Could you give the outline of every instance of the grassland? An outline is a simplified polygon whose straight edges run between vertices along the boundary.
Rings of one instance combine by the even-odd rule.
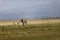
[[[27,21],[29,25],[32,24],[38,24],[49,23],[60,23],[60,19],[49,19],[47,20],[29,20]],[[5,20],[7,21],[3,20],[5,21],[0,21],[0,25],[14,25],[14,23],[18,22],[15,20],[10,21],[12,20]],[[21,23],[20,22],[20,24],[21,24]]]
[[[39,24],[25,25],[26,26],[18,25],[0,25],[0,40],[60,40],[60,23],[58,22],[59,23],[55,22],[57,23],[47,23]]]

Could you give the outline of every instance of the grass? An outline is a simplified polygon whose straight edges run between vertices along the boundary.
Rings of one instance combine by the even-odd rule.
[[[18,25],[4,25],[0,26],[0,40],[60,40],[60,23],[45,23],[47,24],[43,24],[29,25],[24,25],[26,26]]]

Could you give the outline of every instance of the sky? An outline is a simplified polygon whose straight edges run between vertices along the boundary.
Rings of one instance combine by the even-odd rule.
[[[50,15],[55,16],[60,16],[60,0],[0,0],[0,19],[4,19],[13,18],[11,19],[18,17],[18,18],[21,17],[43,17],[52,16]]]
[[[43,1],[39,0],[0,0],[0,11],[8,10],[12,9],[23,8],[32,7],[38,5],[42,5],[51,3],[52,2],[45,0],[47,1],[41,0]]]

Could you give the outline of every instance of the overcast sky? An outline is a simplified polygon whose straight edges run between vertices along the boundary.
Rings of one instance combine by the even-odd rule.
[[[4,15],[7,14],[14,14],[12,13],[17,14],[19,14],[17,16],[20,14],[23,16],[27,16],[27,14],[31,16],[36,16],[49,15],[53,15],[51,14],[55,15],[54,14],[57,16],[60,16],[60,0],[0,0],[0,14],[4,14]],[[1,15],[0,16],[0,18],[6,17]],[[25,15],[23,15],[23,14],[24,14]]]
[[[44,9],[43,5],[47,5],[46,6],[50,4],[53,4],[55,2],[59,4],[59,0],[0,0],[0,11],[10,10],[13,9],[22,8],[26,8],[36,6],[40,5],[41,8],[41,5]],[[30,10],[29,9],[29,11],[30,11]]]
[[[0,11],[9,10],[10,9],[23,8],[32,7],[38,5],[50,4],[52,2],[50,1],[49,1],[45,0],[47,1],[41,0],[0,0]]]
[[[58,0],[0,0],[0,12],[3,11],[1,12],[8,10],[21,8],[25,8],[37,6],[39,5],[41,9],[42,6],[44,8],[49,6],[46,5],[50,5],[54,4],[55,6],[54,2],[55,3],[59,5],[60,1]],[[45,5],[45,6],[44,7],[44,5]],[[31,10],[32,10],[32,9],[31,8]],[[30,11],[30,10],[29,9],[29,11]]]

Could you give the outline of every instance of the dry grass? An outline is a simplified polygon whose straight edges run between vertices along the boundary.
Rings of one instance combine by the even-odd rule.
[[[53,19],[55,20],[52,19],[50,20],[28,20],[28,24],[30,25],[31,24],[37,24],[48,23],[60,23],[60,19]],[[2,21],[1,23],[0,21],[0,25],[12,25],[18,21]],[[20,24],[21,24],[21,23],[20,22]]]
[[[43,24],[39,24],[29,25],[24,26],[20,25],[1,25],[0,28],[0,40],[60,40],[60,23],[47,23]]]

